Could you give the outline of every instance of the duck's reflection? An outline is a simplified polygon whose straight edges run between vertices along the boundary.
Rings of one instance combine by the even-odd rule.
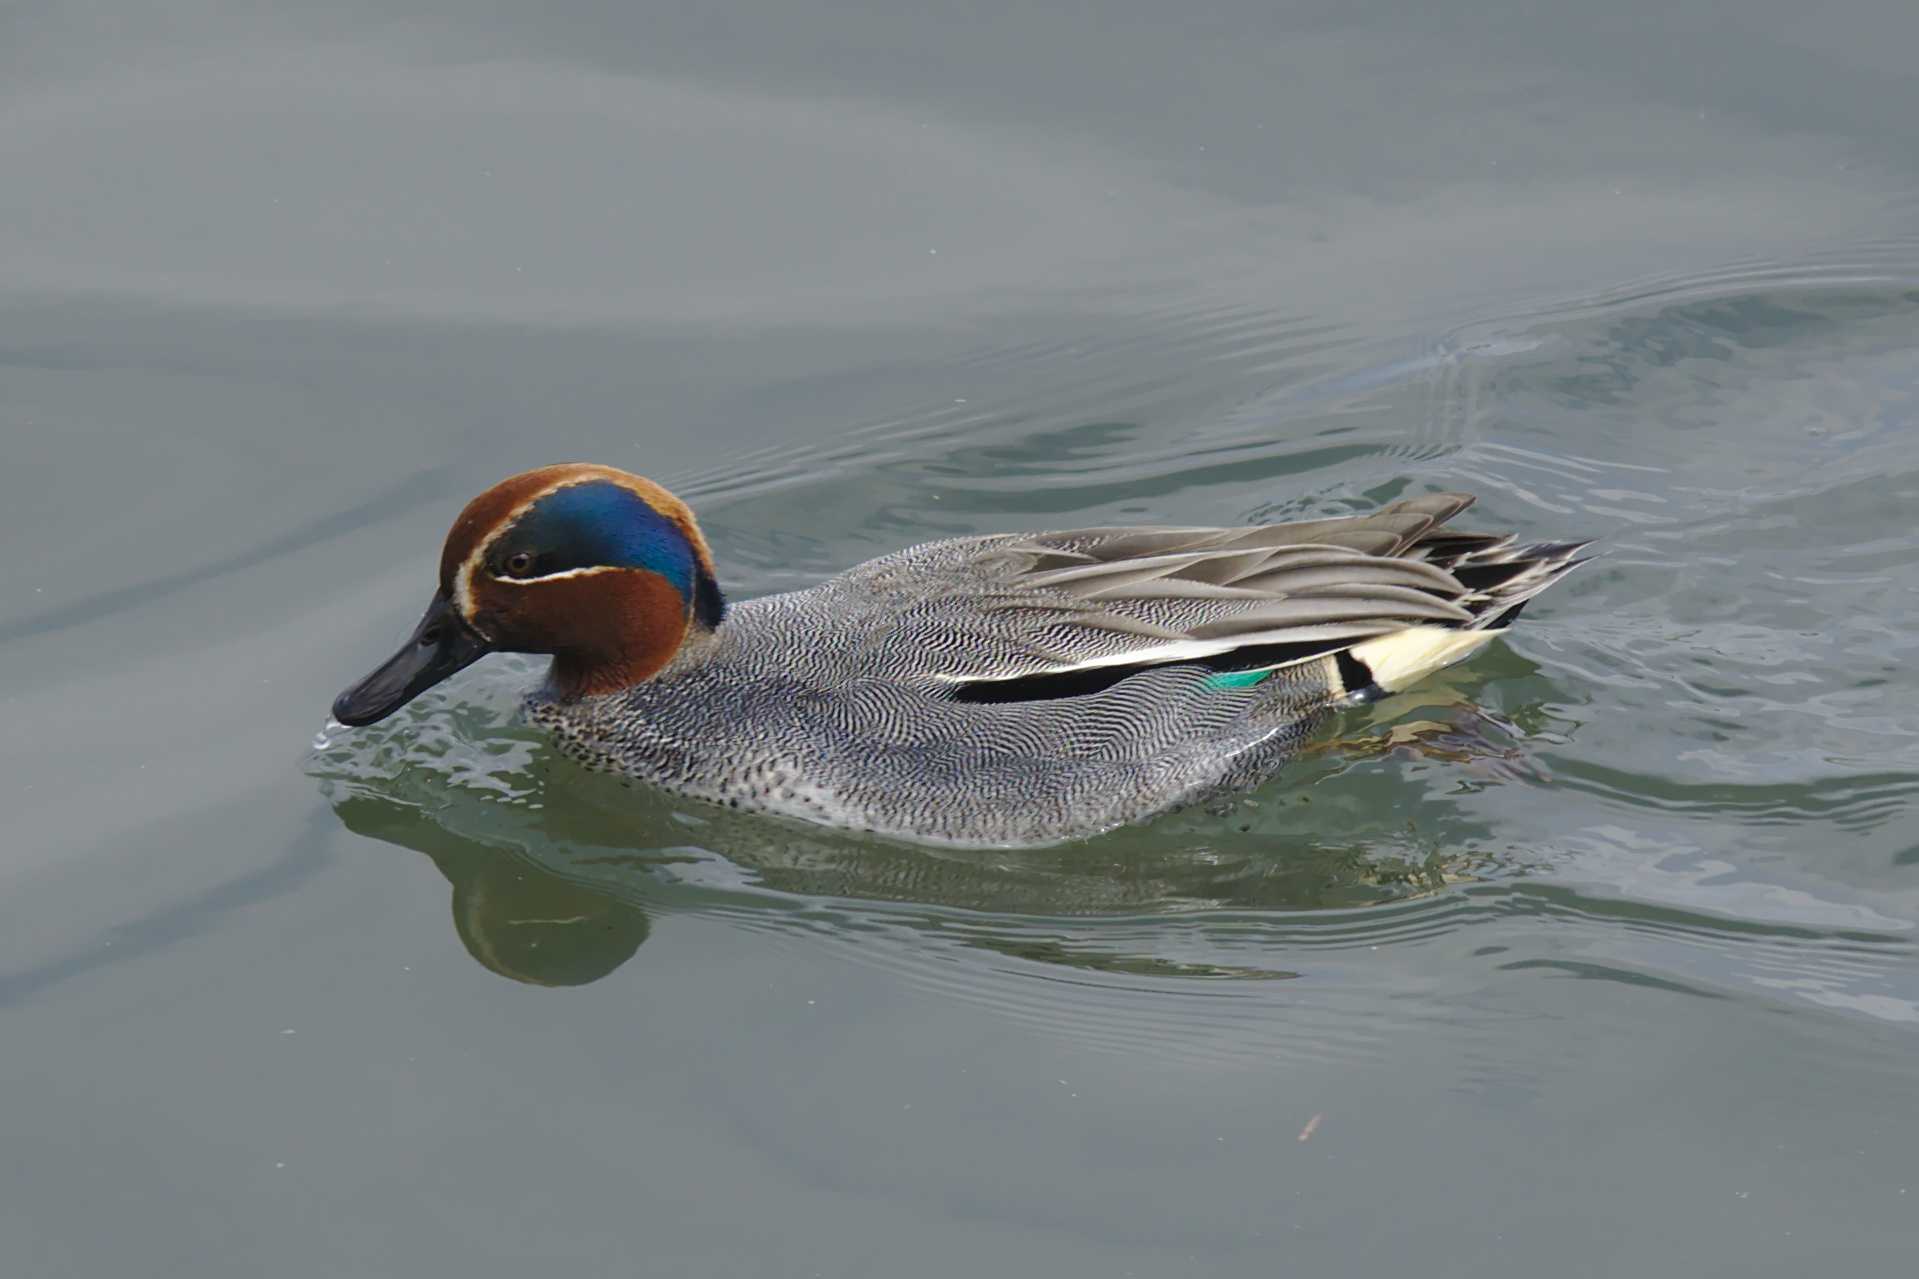
[[[1300,912],[1362,907],[1423,895],[1474,873],[1479,832],[1450,803],[1398,769],[1351,769],[1355,757],[1400,751],[1445,761],[1434,768],[1477,775],[1514,770],[1514,739],[1459,702],[1443,713],[1359,726],[1354,736],[1329,740],[1294,766],[1285,784],[1225,812],[1191,812],[1084,843],[1031,850],[955,850],[910,846],[693,805],[577,769],[534,736],[483,731],[457,767],[443,742],[431,759],[403,747],[404,722],[384,744],[360,734],[321,751],[315,763],[340,818],[350,830],[426,854],[450,883],[455,930],[473,959],[500,976],[540,986],[576,986],[600,979],[632,958],[649,933],[648,913],[679,910],[750,915],[762,922],[830,910],[857,924],[860,903],[893,905],[889,920],[954,931],[953,917],[910,910],[964,911],[964,943],[1050,964],[1120,973],[1214,977],[1282,977],[1288,973],[1153,955],[1155,929],[1132,927],[1088,937],[1089,917],[1189,916],[1196,911]],[[413,756],[393,771],[396,750]]]
[[[486,969],[525,984],[556,987],[585,985],[607,975],[629,960],[647,938],[650,925],[644,909],[600,887],[565,878],[505,849],[468,839],[426,820],[413,807],[362,795],[341,799],[334,808],[348,830],[425,853],[450,883],[454,929],[470,955]]]

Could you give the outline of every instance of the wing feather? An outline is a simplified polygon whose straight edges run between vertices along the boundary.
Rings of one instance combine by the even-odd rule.
[[[1580,544],[1521,545],[1509,534],[1459,532],[1441,527],[1474,500],[1466,494],[1439,493],[1402,500],[1369,515],[1228,528],[1097,528],[967,539],[928,544],[859,567],[844,580],[891,601],[890,642],[911,644],[924,676],[937,681],[995,681],[1089,669],[1218,659],[1241,650],[1329,651],[1416,627],[1468,629],[1494,625],[1571,568]]]

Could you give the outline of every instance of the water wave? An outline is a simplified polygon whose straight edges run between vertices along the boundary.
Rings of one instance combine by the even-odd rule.
[[[1461,1037],[1496,1079],[1504,1023],[1475,1009],[1478,985],[1496,978],[1604,981],[1647,997],[1733,999],[1898,1025],[1919,1021],[1918,889],[1904,879],[1919,783],[1919,715],[1888,693],[1919,654],[1886,600],[1917,585],[1910,527],[1919,463],[1908,444],[1919,394],[1908,348],[1919,309],[1919,241],[1885,241],[1792,262],[1748,261],[1477,317],[1432,337],[1368,344],[1310,318],[1237,306],[1139,305],[1094,337],[985,345],[950,365],[955,396],[852,426],[829,447],[774,445],[668,481],[699,507],[748,590],[800,584],[859,556],[943,533],[1117,520],[1252,519],[1362,509],[1412,490],[1463,486],[1481,494],[1484,516],[1532,536],[1597,535],[1604,553],[1482,659],[1343,726],[1280,782],[1225,813],[1191,813],[1066,849],[960,855],[705,811],[577,773],[513,718],[530,664],[505,663],[432,695],[388,725],[322,741],[311,765],[349,825],[431,856],[454,886],[456,929],[479,962],[521,980],[589,981],[634,958],[653,914],[683,912],[883,966],[920,989],[1120,1051],[1229,1062],[1366,1059],[1411,1033]]]

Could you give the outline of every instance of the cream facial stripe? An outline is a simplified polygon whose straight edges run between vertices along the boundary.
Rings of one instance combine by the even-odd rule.
[[[529,584],[585,577],[606,573],[624,571],[617,566],[603,565],[597,565],[564,570],[539,576],[522,578],[517,577],[503,578],[495,576],[495,580],[519,584]]]
[[[481,540],[462,563],[454,579],[454,601],[461,617],[469,623],[474,621],[472,582],[491,546],[514,527],[518,520],[535,504],[561,489],[605,478],[598,475],[580,475],[566,478],[536,492],[522,501],[499,520],[493,532]],[[572,570],[550,576],[559,577],[596,570]],[[547,579],[512,579],[517,580],[551,580]]]

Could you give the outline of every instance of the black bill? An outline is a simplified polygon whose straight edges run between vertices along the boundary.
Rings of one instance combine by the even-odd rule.
[[[363,726],[382,720],[423,692],[471,664],[489,651],[489,644],[462,619],[446,594],[436,594],[412,636],[399,652],[357,684],[340,694],[332,705],[332,717],[349,726]]]

